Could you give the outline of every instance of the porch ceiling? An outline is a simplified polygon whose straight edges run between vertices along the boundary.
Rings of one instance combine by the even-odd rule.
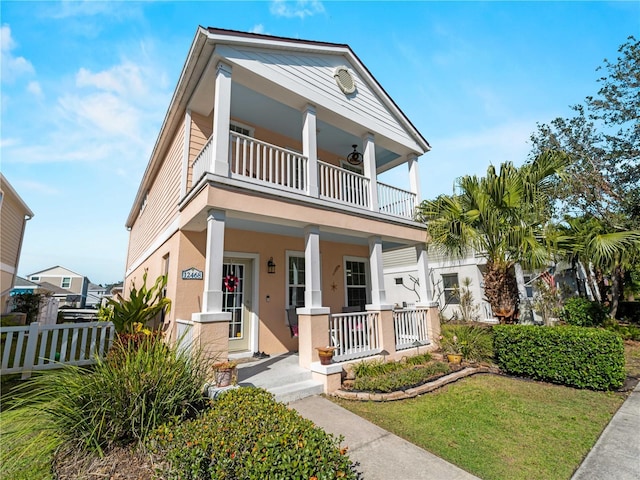
[[[302,120],[302,112],[237,82],[232,82],[231,116],[254,125],[268,125],[268,129],[288,137],[296,139],[301,138]],[[362,151],[362,138],[334,126],[322,120],[322,112],[318,112],[317,129],[317,136],[318,148],[336,153],[345,157],[350,153],[354,144],[358,145],[358,150]],[[204,115],[210,114],[211,102],[206,95],[213,95],[212,82],[206,82],[206,87],[200,88],[194,96],[191,108]],[[382,172],[393,166],[399,155],[377,144],[376,149],[376,158],[378,171]]]

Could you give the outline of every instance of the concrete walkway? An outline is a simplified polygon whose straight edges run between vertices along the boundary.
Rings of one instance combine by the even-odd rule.
[[[478,478],[461,469],[354,414],[321,396],[312,396],[290,403],[289,406],[295,409],[304,417],[309,419],[329,433],[345,436],[343,444],[349,447],[348,454],[352,461],[359,462],[358,471],[362,472],[365,480],[473,480]]]
[[[603,432],[593,448],[573,476],[571,480],[640,480],[640,382],[614,416]]]

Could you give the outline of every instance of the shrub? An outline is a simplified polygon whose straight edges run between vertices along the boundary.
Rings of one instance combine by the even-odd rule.
[[[640,341],[640,327],[631,324],[627,325],[621,325],[617,320],[608,318],[604,323],[602,327],[608,330],[614,332],[620,335],[623,340],[627,340]]]
[[[422,384],[432,377],[447,373],[450,371],[449,365],[441,362],[434,362],[427,365],[413,367],[400,364],[401,368],[395,370],[384,374],[356,377],[353,384],[354,390],[381,392],[386,393],[401,390],[405,390]]]
[[[598,302],[593,301],[580,297],[572,297],[566,301],[561,314],[561,318],[569,325],[587,327],[593,327],[602,325],[608,315],[606,308]]]
[[[462,354],[464,359],[472,361],[482,361],[489,360],[493,357],[492,338],[490,327],[463,325],[450,325],[443,325],[440,340],[440,347],[443,353],[453,353]]]
[[[27,395],[17,406],[29,405],[48,418],[50,427],[58,435],[62,436],[67,445],[84,448],[102,453],[103,449],[118,445],[126,445],[141,441],[154,429],[173,418],[188,418],[206,404],[201,390],[206,378],[206,364],[198,359],[198,355],[169,346],[154,336],[150,336],[135,344],[116,340],[107,360],[99,360],[92,370],[68,365],[58,371],[35,376],[23,386],[22,390],[27,391]]]
[[[254,388],[239,388],[225,392],[213,403],[211,408],[199,417],[179,424],[173,423],[160,427],[147,443],[151,451],[167,459],[162,478],[175,479],[258,479],[279,478],[307,480],[311,478],[324,479],[344,478],[349,479],[358,478],[354,465],[340,446],[342,439],[326,433],[283,404],[275,402],[272,395],[263,390]]]
[[[387,362],[380,360],[366,360],[352,364],[351,367],[356,377],[370,376],[372,377],[386,374],[397,370],[403,368],[403,365],[399,362]]]
[[[618,388],[623,384],[625,377],[624,345],[620,337],[615,333],[600,329],[567,326],[561,327],[547,327],[516,325],[503,326],[494,326],[494,344],[497,363],[505,373],[580,388],[588,388],[596,390],[605,390]]]
[[[406,364],[416,366],[425,364],[432,360],[432,355],[427,352],[427,353],[415,355],[414,356],[406,357],[403,359]]]

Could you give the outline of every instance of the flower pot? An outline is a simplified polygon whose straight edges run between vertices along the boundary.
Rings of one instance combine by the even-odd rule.
[[[233,369],[221,369],[216,371],[215,375],[216,387],[225,387],[230,385],[232,380]]]
[[[320,361],[321,365],[331,365],[335,350],[335,347],[317,347],[318,354]]]
[[[454,364],[460,364],[462,360],[462,355],[460,354],[447,354],[447,359],[449,363]]]

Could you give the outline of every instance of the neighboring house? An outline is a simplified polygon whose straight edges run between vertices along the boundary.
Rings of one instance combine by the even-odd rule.
[[[33,213],[10,184],[4,175],[0,172],[0,230],[1,234],[0,245],[0,313],[5,313],[8,306],[8,296],[14,286],[20,257],[21,249],[27,221],[33,217]]]
[[[97,308],[101,303],[103,298],[107,293],[107,289],[99,285],[89,282],[87,293],[87,297],[85,307],[90,308]]]
[[[61,266],[56,266],[33,273],[27,276],[30,281],[36,283],[49,290],[54,289],[54,296],[59,299],[59,307],[65,306],[76,308],[85,308],[87,300],[89,282],[88,278],[72,271]]]
[[[433,294],[433,300],[438,302],[441,313],[447,319],[463,317],[460,306],[460,289],[468,290],[474,306],[471,314],[476,321],[494,321],[490,305],[484,298],[483,281],[483,275],[486,259],[479,255],[472,254],[460,259],[452,259],[439,253],[429,251],[428,255],[429,273],[429,287]],[[402,248],[384,253],[384,276],[388,300],[398,305],[409,304],[420,300],[415,293],[417,279],[416,258],[415,248]]]
[[[14,287],[10,293],[11,296],[21,294],[31,294],[35,293],[40,286],[36,283],[28,280],[19,276],[15,277]]]
[[[166,294],[173,302],[163,326],[174,338],[188,328],[215,352],[240,356],[264,351],[268,354],[299,351],[301,365],[308,368],[318,357],[313,348],[331,343],[342,348],[348,340],[337,339],[341,311],[357,312],[363,320],[394,326],[392,307],[384,290],[382,252],[402,246],[416,249],[421,300],[417,306],[432,320],[434,313],[426,279],[428,268],[424,248],[425,226],[413,220],[414,207],[420,201],[418,159],[431,147],[347,45],[291,39],[210,28],[198,28],[126,224],[130,232],[124,294],[135,284],[139,288],[145,271],[149,287],[161,273],[169,275]],[[378,175],[397,167],[405,170],[407,190],[378,182]],[[367,352],[397,351],[387,330],[383,341]],[[353,349],[344,352],[343,359],[357,356]],[[362,329],[361,320],[351,327]]]

